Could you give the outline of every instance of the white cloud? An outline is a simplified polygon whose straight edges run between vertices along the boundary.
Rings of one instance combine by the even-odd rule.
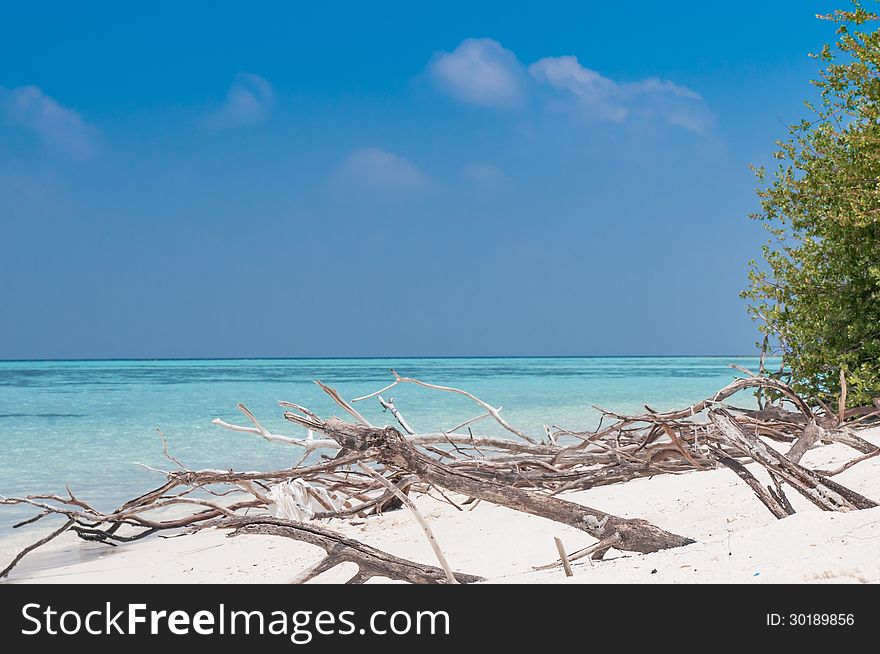
[[[25,86],[11,89],[0,87],[0,120],[9,127],[23,129],[36,135],[47,148],[61,155],[84,161],[94,155],[94,139],[98,131],[83,120],[75,110],[63,106],[56,100],[35,86]]]
[[[656,117],[671,125],[675,125],[697,133],[706,133],[715,125],[715,117],[701,96],[689,88],[677,85],[672,82],[655,78],[650,78],[642,81],[621,86],[622,96],[630,106],[633,115],[647,118]]]
[[[357,149],[344,160],[337,171],[337,179],[347,185],[369,190],[386,191],[417,191],[426,189],[429,185],[429,178],[419,170],[417,166],[401,156],[375,147]]]
[[[491,164],[485,163],[472,162],[465,165],[462,171],[463,176],[473,182],[482,188],[488,190],[498,189],[506,183],[506,177],[502,171],[497,167]]]
[[[615,122],[621,122],[627,118],[627,108],[620,103],[618,84],[595,71],[582,67],[576,57],[569,56],[542,58],[528,67],[529,73],[539,82],[557,91],[574,98],[583,110],[595,118]]]
[[[271,114],[274,104],[274,92],[271,84],[265,79],[255,74],[242,72],[237,75],[226,96],[224,103],[204,117],[201,122],[202,126],[213,129],[223,129],[262,122],[268,119]]]
[[[657,119],[668,124],[682,127],[701,134],[712,126],[714,118],[700,95],[692,90],[669,81],[652,78],[630,83],[619,83],[603,76],[596,71],[583,67],[575,57],[571,56],[543,58],[529,66],[529,73],[539,82],[556,92],[550,102],[551,106],[568,110],[582,119],[617,122],[639,119]]]
[[[466,103],[499,108],[517,106],[524,100],[524,81],[523,67],[512,52],[503,48],[496,40],[484,39],[466,39],[451,53],[445,52],[436,54],[428,66],[428,73],[438,86],[455,98]]]
[[[622,123],[653,120],[680,127],[699,133],[707,132],[714,123],[714,117],[701,96],[694,91],[667,80],[649,78],[634,82],[619,82],[583,66],[574,55],[542,58],[525,68],[513,53],[492,39],[469,39],[462,42],[453,52],[437,54],[428,66],[428,73],[441,89],[462,102],[497,108],[521,107],[527,98],[543,100],[545,108],[570,114],[577,121]]]

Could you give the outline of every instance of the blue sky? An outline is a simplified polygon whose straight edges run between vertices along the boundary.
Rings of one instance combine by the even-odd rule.
[[[834,37],[832,25],[814,17],[839,5],[811,1],[744,2],[733,5],[699,2],[563,3],[126,3],[18,3],[0,12],[0,358],[270,356],[727,354],[752,352],[755,332],[736,293],[745,285],[746,262],[759,252],[763,232],[745,216],[757,206],[749,163],[765,164],[785,125],[800,119],[817,63],[806,56]]]

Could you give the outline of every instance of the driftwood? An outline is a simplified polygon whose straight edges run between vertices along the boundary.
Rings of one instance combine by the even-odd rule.
[[[564,548],[564,546],[560,538],[554,536],[554,542],[560,558],[560,562],[563,568],[566,577],[572,577],[573,574],[568,556]]]
[[[248,422],[240,425],[217,419],[212,423],[236,434],[248,434],[292,448],[292,465],[265,471],[191,470],[171,455],[163,436],[163,454],[170,463],[162,484],[108,512],[100,511],[68,490],[68,495],[43,494],[0,499],[0,504],[32,506],[37,515],[16,525],[17,529],[60,516],[65,524],[20,552],[0,575],[5,577],[23,557],[69,530],[82,539],[114,546],[165,532],[186,532],[209,527],[298,539],[324,548],[327,556],[294,579],[302,583],[343,561],[355,562],[360,570],[348,583],[359,583],[376,575],[419,583],[471,582],[479,577],[454,573],[437,545],[435,552],[448,570],[398,558],[320,526],[321,521],[364,519],[404,505],[402,499],[427,494],[465,511],[487,502],[573,526],[597,540],[567,557],[569,564],[587,557],[600,558],[611,548],[644,554],[692,542],[643,520],[619,517],[564,498],[565,493],[661,474],[681,474],[724,466],[741,478],[775,517],[782,519],[794,513],[783,488],[788,485],[823,510],[849,511],[876,506],[875,502],[829,478],[879,454],[879,449],[856,433],[880,418],[880,404],[837,412],[820,402],[814,407],[778,378],[746,373],[711,396],[682,409],[625,415],[601,408],[602,419],[595,429],[560,427],[548,418],[542,432],[533,435],[507,421],[500,408],[464,390],[393,374],[393,381],[378,391],[348,401],[334,387],[315,382],[354,422],[322,417],[293,402],[279,402],[290,422],[305,430],[305,434],[272,434],[244,404],[237,406]],[[461,395],[475,404],[481,412],[446,429],[415,430],[387,392],[400,384],[413,384],[431,391]],[[811,470],[800,463],[805,452],[819,443],[843,443],[861,454],[833,470]],[[354,405],[374,398],[402,429],[373,426]],[[758,410],[733,407],[726,402],[746,389],[759,396]],[[273,498],[305,503],[292,505],[297,517],[306,516],[308,522],[288,519]],[[510,435],[503,437],[475,432],[490,419]],[[437,541],[414,503],[414,514],[434,547]],[[763,467],[773,483],[764,487],[750,468]],[[786,456],[767,444],[767,440],[790,444]]]
[[[877,507],[877,503],[818,474],[792,461],[766,445],[736,422],[728,411],[721,409],[713,409],[709,414],[711,422],[718,427],[720,439],[730,445],[739,449],[753,460],[781,478],[807,499],[820,508],[827,511],[845,511]]]
[[[755,476],[740,462],[728,456],[719,449],[709,448],[713,455],[720,463],[730,469],[750,487],[758,498],[776,518],[781,519],[791,515],[794,511],[789,511],[780,497],[772,492],[769,488],[765,488]]]
[[[430,544],[446,576],[447,582],[453,584],[457,582],[434,534],[424,517],[409,497],[384,477],[364,464],[359,462],[359,466],[362,470],[375,478],[399,499],[413,514]]]
[[[795,442],[785,456],[791,461],[795,463],[799,463],[808,450],[813,447],[818,440],[824,435],[824,430],[816,424],[815,419],[806,425],[802,433]]]
[[[448,583],[447,574],[443,569],[400,558],[329,530],[313,523],[301,523],[269,516],[239,517],[225,519],[212,525],[219,528],[235,530],[229,536],[236,536],[245,534],[278,536],[292,539],[321,547],[327,553],[324,558],[294,579],[292,583],[303,583],[344,562],[352,562],[358,566],[358,571],[347,583],[363,583],[373,577],[383,577],[420,584],[435,583]],[[453,572],[455,582],[472,583],[483,580],[478,576]]]
[[[68,519],[63,526],[20,551],[13,559],[0,573],[0,578],[6,577],[9,573],[18,563],[22,558],[30,552],[49,542],[69,529],[74,523],[74,519]]]
[[[840,474],[857,464],[874,457],[880,455],[880,448],[878,448],[873,451],[851,460],[840,466],[832,470],[815,470],[819,474],[828,477]]]
[[[346,449],[357,451],[376,451],[378,462],[400,468],[431,484],[465,495],[562,523],[581,530],[600,540],[613,539],[618,549],[640,552],[649,552],[690,544],[692,540],[664,531],[643,520],[625,519],[572,502],[535,493],[491,480],[476,477],[466,472],[457,470],[419,452],[393,427],[378,429],[344,422],[338,419],[322,420],[286,412],[285,417],[293,422],[330,436]]]

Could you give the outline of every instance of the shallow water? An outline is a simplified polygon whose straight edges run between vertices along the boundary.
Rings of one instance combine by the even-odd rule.
[[[214,416],[242,425],[248,422],[235,408],[238,401],[245,404],[275,433],[303,435],[283,419],[276,401],[284,399],[304,405],[322,415],[339,414],[339,408],[311,382],[316,378],[337,388],[346,399],[376,391],[392,380],[389,369],[430,382],[461,387],[502,409],[509,423],[542,438],[544,423],[579,429],[595,427],[599,417],[592,404],[622,412],[642,410],[643,403],[657,409],[685,406],[714,393],[739,374],[728,366],[733,363],[757,370],[756,357],[604,357],[600,358],[486,358],[109,361],[0,361],[0,494],[8,496],[36,492],[63,492],[67,482],[77,495],[105,510],[162,482],[161,475],[131,464],[137,461],[163,470],[168,468],[156,429],[164,431],[173,454],[191,468],[255,469],[285,467],[299,457],[290,447],[212,426]],[[481,411],[463,397],[403,384],[388,393],[416,431],[448,429]],[[373,398],[357,406],[375,425],[393,422]],[[0,538],[10,524],[34,513],[18,507],[0,507]],[[488,420],[474,425],[474,434],[501,435],[507,433]],[[755,402],[746,391],[736,398],[743,407]]]

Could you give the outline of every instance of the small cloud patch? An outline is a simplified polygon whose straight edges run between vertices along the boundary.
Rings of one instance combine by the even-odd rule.
[[[400,155],[375,147],[368,147],[355,150],[344,159],[337,171],[336,180],[343,185],[363,190],[390,192],[410,192],[423,190],[429,188],[429,178],[414,164]]]
[[[228,90],[225,100],[221,105],[204,116],[201,121],[202,126],[209,129],[227,129],[264,122],[270,118],[275,102],[274,91],[271,84],[264,78],[255,74],[242,72],[237,75],[235,80]]]
[[[24,86],[11,89],[0,87],[0,123],[10,128],[23,130],[35,135],[46,148],[59,155],[77,160],[88,160],[94,156],[97,129],[87,123],[78,112],[61,104],[36,86]]]
[[[459,101],[470,104],[499,108],[515,107],[522,104],[525,95],[523,67],[512,52],[504,48],[496,40],[484,39],[466,39],[454,51],[438,53],[428,66],[428,74],[440,88]]]
[[[507,180],[506,176],[498,167],[487,163],[472,162],[465,165],[462,170],[463,176],[481,188],[487,190],[495,190],[504,186]]]

